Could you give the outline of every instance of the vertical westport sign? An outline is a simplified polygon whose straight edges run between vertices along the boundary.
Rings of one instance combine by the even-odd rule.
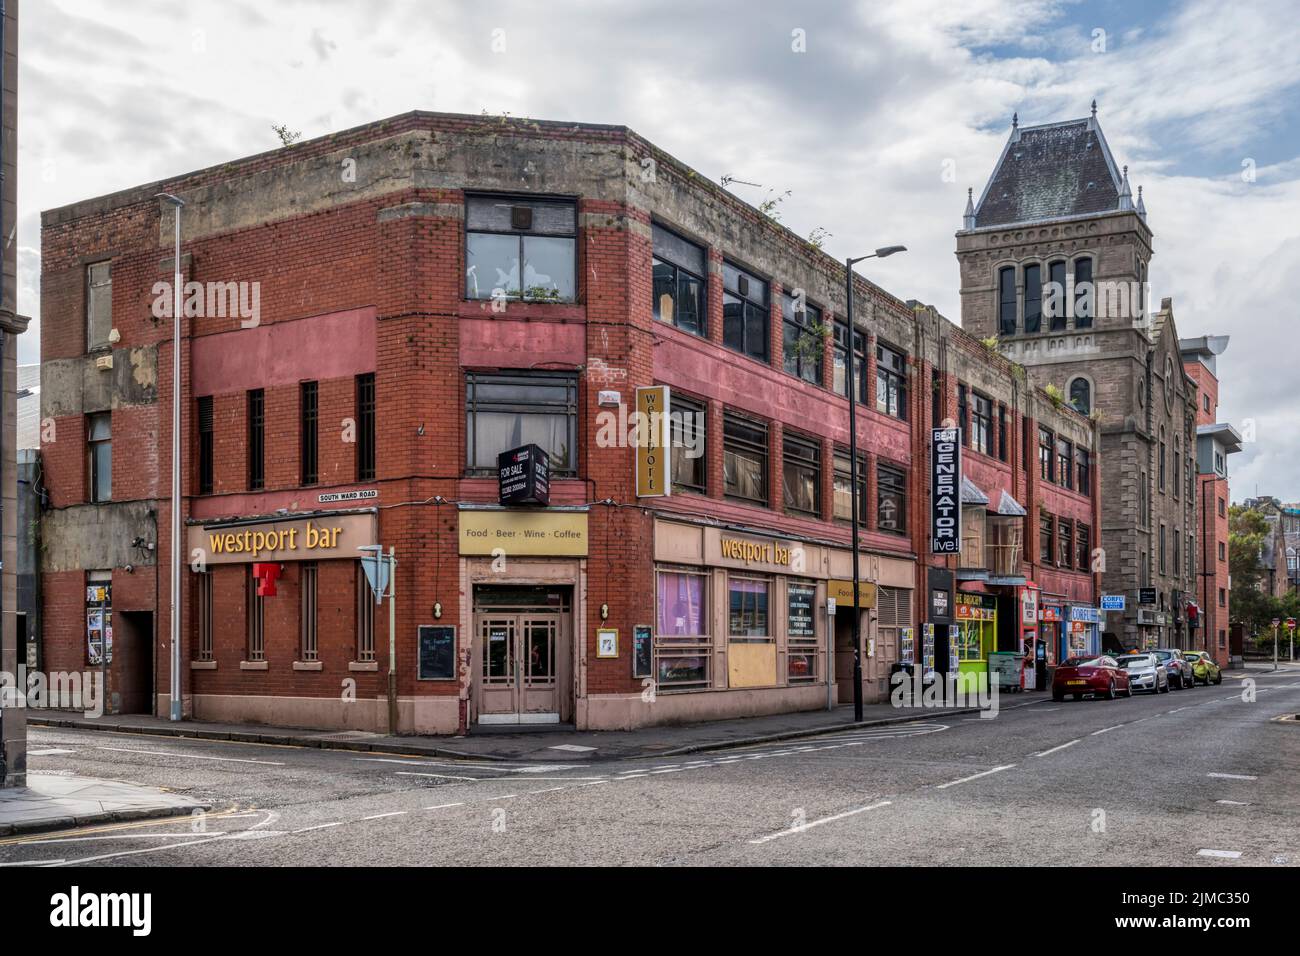
[[[959,554],[961,547],[961,503],[960,494],[961,472],[961,430],[957,428],[934,428],[932,433],[931,466],[932,470],[931,523],[931,551],[935,554]]]

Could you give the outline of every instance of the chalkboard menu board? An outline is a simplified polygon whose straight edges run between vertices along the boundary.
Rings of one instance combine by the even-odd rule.
[[[455,659],[455,625],[421,625],[418,629],[418,679],[423,680],[451,680],[456,678]]]
[[[791,638],[811,638],[815,636],[814,606],[815,588],[811,586],[792,584],[788,585],[788,633]]]
[[[633,629],[633,676],[637,678],[653,677],[652,658],[652,629],[650,625],[635,625]]]

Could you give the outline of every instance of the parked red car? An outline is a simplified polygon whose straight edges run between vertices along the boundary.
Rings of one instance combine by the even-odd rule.
[[[1113,700],[1119,693],[1131,698],[1132,692],[1128,671],[1113,658],[1103,655],[1095,657],[1072,657],[1065,660],[1057,668],[1053,677],[1052,696],[1054,701],[1063,701],[1066,694],[1072,694],[1075,700],[1080,700],[1086,692]]]

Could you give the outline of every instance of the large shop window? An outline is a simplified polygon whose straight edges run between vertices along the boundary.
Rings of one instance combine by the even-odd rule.
[[[723,268],[724,288],[724,343],[727,347],[760,361],[767,362],[769,358],[769,288],[767,282],[725,261]]]
[[[87,437],[88,469],[90,502],[109,502],[112,496],[112,451],[111,412],[91,414],[87,418]]]
[[[375,662],[375,601],[361,562],[356,564],[357,629],[357,662]]]
[[[907,420],[906,354],[879,344],[876,351],[877,362],[876,373],[876,405],[877,411],[903,420]]]
[[[724,492],[726,496],[766,505],[768,501],[767,488],[768,434],[767,425],[737,416],[727,412],[724,417]]]
[[[707,255],[705,249],[656,224],[652,226],[653,242],[653,312],[655,319],[696,335],[707,336],[707,316],[706,297]]]
[[[671,480],[674,491],[692,491],[702,494],[706,492],[707,475],[705,406],[701,403],[673,395],[671,399],[670,424],[671,458]]]
[[[728,583],[729,609],[729,622],[728,633],[731,640],[744,639],[758,639],[766,641],[770,639],[769,606],[770,581],[763,579],[729,576]]]
[[[556,474],[574,474],[576,466],[577,384],[575,376],[537,373],[466,373],[467,468],[472,473],[495,474],[498,454],[526,444],[536,444],[549,453],[551,470]]]
[[[906,471],[886,464],[877,464],[877,526],[878,530],[902,535],[906,533],[907,510],[906,491]]]
[[[108,347],[112,325],[112,287],[111,264],[108,260],[88,265],[86,271],[86,351],[90,351]]]
[[[576,205],[571,201],[542,200],[496,196],[472,196],[466,198],[466,297],[470,299],[504,298],[548,302],[574,302],[576,283]]]
[[[209,494],[213,493],[214,473],[214,416],[212,395],[197,399],[199,494]]]
[[[847,323],[836,321],[834,325],[833,336],[833,358],[834,392],[849,397],[849,385],[847,373],[849,330]],[[867,369],[866,356],[866,337],[864,333],[855,330],[853,334],[854,398],[859,402],[863,402],[866,394]]]
[[[657,597],[657,625],[654,647],[656,681],[659,689],[672,690],[708,688],[710,681],[712,648],[706,608],[707,580],[706,574],[662,570],[658,572]]]
[[[790,581],[787,585],[787,656],[788,662],[787,673],[790,684],[814,681],[817,677],[817,665],[819,649],[815,631],[816,589],[813,584]]]
[[[785,292],[782,296],[783,328],[783,359],[785,371],[820,386],[822,379],[821,367],[823,350],[823,339],[820,310]]]
[[[816,517],[820,515],[821,501],[821,445],[813,440],[804,439],[787,432],[783,438],[783,501],[786,509]]]
[[[852,484],[851,461],[847,451],[836,450],[834,457],[834,518],[848,521],[852,521]],[[865,523],[867,519],[868,508],[867,491],[867,461],[864,455],[858,454],[858,497],[859,521]]]

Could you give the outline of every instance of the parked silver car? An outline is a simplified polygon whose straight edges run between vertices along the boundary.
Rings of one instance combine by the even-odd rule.
[[[1160,648],[1151,652],[1163,663],[1168,672],[1170,686],[1175,689],[1190,688],[1195,687],[1195,679],[1191,662],[1185,659],[1181,650],[1169,648]]]
[[[1117,657],[1118,664],[1126,669],[1130,677],[1130,686],[1132,690],[1144,690],[1153,693],[1168,693],[1170,689],[1169,672],[1163,661],[1155,653],[1138,653]]]

